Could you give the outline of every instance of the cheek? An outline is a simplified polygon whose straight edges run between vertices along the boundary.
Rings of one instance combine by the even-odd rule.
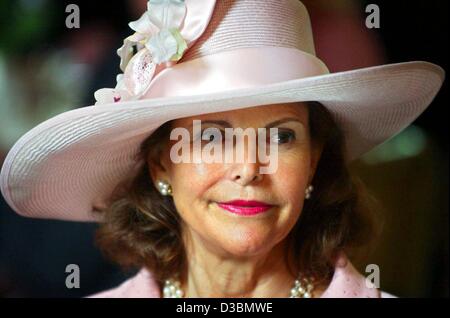
[[[200,196],[206,192],[217,179],[220,173],[217,165],[209,164],[205,164],[180,164],[174,165],[171,176],[173,191],[177,190],[177,194],[188,194],[192,197]]]
[[[212,164],[178,164],[173,166],[171,176],[174,202],[177,208],[182,217],[188,217],[192,214],[195,214],[197,210],[206,208],[208,201],[208,195],[207,191],[211,188],[220,176],[220,168]]]
[[[283,156],[284,155],[280,155],[280,163],[277,171],[273,176],[274,189],[277,193],[279,198],[290,205],[293,209],[297,209],[301,208],[304,197],[304,190],[307,186],[310,172],[310,157],[308,151],[297,151],[299,152]]]

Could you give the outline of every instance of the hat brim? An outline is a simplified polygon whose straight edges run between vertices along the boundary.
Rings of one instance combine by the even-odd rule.
[[[136,172],[144,163],[135,159],[141,142],[165,122],[178,118],[272,104],[306,101],[318,101],[327,108],[343,131],[346,139],[347,158],[353,160],[402,131],[420,115],[433,100],[443,83],[445,72],[440,66],[426,62],[408,62],[373,67],[292,80],[251,88],[238,89],[202,95],[159,98],[85,107],[65,112],[49,119],[29,131],[17,141],[7,155],[0,174],[0,189],[7,202],[18,214],[29,217],[79,221],[100,221],[100,216],[93,212],[93,207],[107,202],[112,191],[120,181]]]

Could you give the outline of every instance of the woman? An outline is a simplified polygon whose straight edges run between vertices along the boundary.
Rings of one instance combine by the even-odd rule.
[[[114,89],[102,89],[96,92],[97,105],[64,113],[48,120],[22,137],[8,154],[1,173],[1,191],[14,210],[24,216],[102,222],[96,239],[102,250],[121,265],[141,268],[138,274],[117,287],[92,296],[108,297],[388,297],[354,268],[348,257],[376,234],[363,190],[348,173],[347,164],[400,131],[409,124],[429,105],[441,86],[444,74],[440,67],[426,62],[402,63],[331,74],[315,54],[308,13],[299,0],[269,1],[247,0],[197,1],[182,0],[150,1],[141,19],[129,24],[134,32],[119,50],[121,73]]]

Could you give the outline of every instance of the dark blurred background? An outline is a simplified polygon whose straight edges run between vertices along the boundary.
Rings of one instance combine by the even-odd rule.
[[[115,86],[115,77],[119,72],[119,59],[116,53],[124,38],[133,32],[126,24],[140,17],[146,8],[146,0],[99,1],[23,0],[0,0],[0,165],[13,143],[24,133],[41,122],[61,112],[94,104],[93,93],[99,88]],[[375,250],[365,262],[355,264],[363,274],[367,263],[379,264],[381,273],[381,289],[401,297],[448,297],[449,259],[448,232],[448,128],[445,108],[448,102],[447,82],[431,106],[409,128],[352,164],[352,170],[362,178],[369,190],[382,203],[384,220],[384,233]],[[333,72],[377,65],[415,60],[426,60],[437,64],[447,70],[448,42],[448,0],[421,1],[305,0],[311,16],[318,55]],[[80,297],[115,286],[131,275],[103,259],[93,242],[94,224],[28,219],[15,215],[0,195],[0,297]],[[371,3],[379,5],[381,12],[381,28],[368,30],[365,25],[365,7]],[[67,264],[79,264],[81,271],[81,285],[79,289],[67,289],[65,285]],[[66,6],[73,3],[80,7],[81,29],[69,29],[65,27]]]

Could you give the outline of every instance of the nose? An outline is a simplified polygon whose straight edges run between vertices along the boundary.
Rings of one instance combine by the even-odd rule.
[[[259,169],[257,164],[253,163],[244,163],[246,164],[242,164],[238,167],[235,167],[235,168],[232,173],[231,179],[235,182],[242,186],[245,186],[252,183],[259,182],[263,179],[262,175],[259,173]]]
[[[230,179],[235,182],[242,186],[245,186],[249,184],[254,183],[261,182],[263,179],[263,174],[261,174],[260,169],[261,164],[257,155],[257,150],[251,146],[244,148],[244,153],[243,160],[237,160],[235,156],[235,161],[231,166]]]

